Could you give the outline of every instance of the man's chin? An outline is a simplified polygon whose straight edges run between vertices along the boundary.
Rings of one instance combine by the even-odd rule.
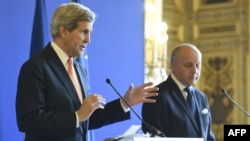
[[[80,57],[83,56],[84,52],[84,50],[81,51],[77,53],[79,54],[76,56]]]

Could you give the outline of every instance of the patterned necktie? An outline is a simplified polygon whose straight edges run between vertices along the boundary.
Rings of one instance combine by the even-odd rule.
[[[195,102],[193,96],[193,95],[189,87],[187,87],[184,89],[187,93],[187,103],[192,114],[193,115],[195,115],[196,110],[195,106]]]
[[[82,92],[79,81],[74,68],[73,57],[69,57],[68,62],[67,60],[68,66],[68,73],[72,81],[72,83],[73,83],[78,95],[80,101],[82,104],[82,98],[83,100],[82,93]]]

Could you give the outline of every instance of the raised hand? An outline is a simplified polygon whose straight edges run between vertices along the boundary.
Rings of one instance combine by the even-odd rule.
[[[129,88],[123,97],[127,104],[123,102],[125,101],[121,100],[124,106],[129,107],[126,105],[129,104],[131,106],[139,104],[144,102],[148,103],[152,103],[156,102],[156,100],[151,98],[150,97],[159,95],[158,94],[159,87],[154,87],[152,82],[149,82],[145,83],[136,87],[133,86],[133,84],[130,84]]]

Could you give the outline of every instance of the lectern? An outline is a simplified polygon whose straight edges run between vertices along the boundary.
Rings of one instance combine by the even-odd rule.
[[[106,141],[204,141],[203,138],[180,138],[166,137],[162,138],[164,137],[148,137],[147,135],[141,134],[134,134],[132,135],[122,136],[114,138],[110,138],[103,140]]]

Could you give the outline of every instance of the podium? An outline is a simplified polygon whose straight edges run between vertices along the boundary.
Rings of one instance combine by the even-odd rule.
[[[151,138],[149,134],[140,134],[143,132],[138,132],[141,126],[139,125],[132,125],[123,135],[111,138],[107,138],[103,140],[106,141],[204,141],[203,138],[183,138],[185,137],[181,138],[169,137],[160,137],[158,136],[152,137]]]
[[[204,141],[203,138],[182,138],[166,137],[148,137],[147,135],[143,134],[132,134],[134,135],[121,136],[114,138],[108,138],[103,141]]]

